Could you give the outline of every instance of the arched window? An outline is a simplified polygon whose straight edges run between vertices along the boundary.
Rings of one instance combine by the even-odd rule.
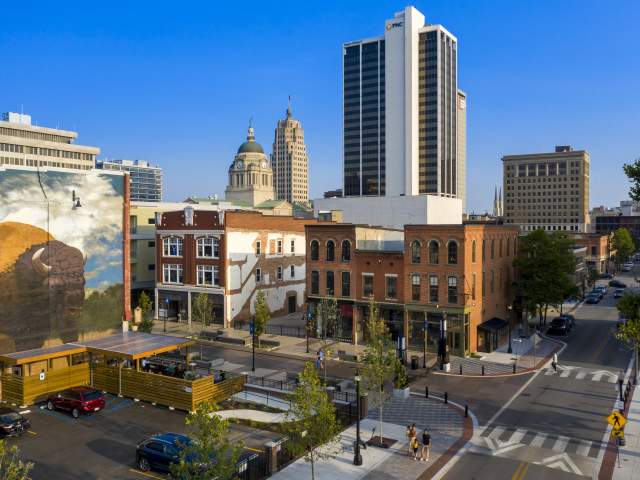
[[[474,239],[472,242],[472,252],[471,250],[472,263],[475,263],[476,261],[476,242]]]
[[[412,263],[416,264],[421,262],[420,242],[418,240],[414,240],[411,244],[411,253]]]
[[[326,261],[334,261],[335,259],[335,244],[333,240],[329,240],[326,244]]]
[[[432,239],[429,243],[429,263],[434,264],[438,264],[439,262],[439,245],[437,241],[433,240]]]
[[[342,245],[342,261],[346,262],[351,260],[350,259],[351,255],[350,254],[350,241],[348,240],[343,240]]]
[[[319,242],[316,240],[312,240],[310,246],[310,252],[311,260],[314,261],[318,261],[319,259]]]
[[[448,263],[451,264],[457,264],[458,256],[458,245],[456,241],[450,241],[448,244]]]

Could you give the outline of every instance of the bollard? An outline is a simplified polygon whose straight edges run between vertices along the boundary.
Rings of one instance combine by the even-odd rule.
[[[485,367],[483,364],[481,367],[482,374],[484,377],[485,373]]]
[[[444,403],[447,404],[448,402],[448,394],[446,391],[444,394]]]
[[[465,413],[464,415],[466,419],[468,416],[468,405],[465,404]]]
[[[516,371],[516,366],[517,365],[513,364],[513,372],[515,375]]]
[[[459,374],[462,375],[462,364],[460,364],[459,367]]]
[[[428,398],[429,396],[429,391],[428,386],[425,386],[425,398]]]

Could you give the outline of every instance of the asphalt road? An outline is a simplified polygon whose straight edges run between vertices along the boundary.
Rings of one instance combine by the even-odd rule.
[[[561,339],[568,345],[559,356],[559,368],[557,373],[550,368],[515,379],[494,379],[484,388],[476,383],[467,383],[468,388],[479,398],[468,399],[471,408],[478,418],[480,427],[474,435],[471,448],[446,475],[445,479],[543,479],[596,478],[602,460],[607,422],[605,418],[611,411],[617,395],[617,377],[627,369],[632,354],[612,335],[618,317],[612,288],[606,298],[597,305],[582,305],[575,313],[577,326],[569,335]],[[456,385],[447,385],[449,389],[462,388],[466,379],[456,379]],[[636,284],[628,274],[620,277],[627,284]],[[522,385],[527,385],[514,397],[512,392]],[[514,400],[505,408],[500,410],[511,396]],[[497,413],[497,417],[487,426],[487,421]],[[446,381],[456,377],[444,377]]]

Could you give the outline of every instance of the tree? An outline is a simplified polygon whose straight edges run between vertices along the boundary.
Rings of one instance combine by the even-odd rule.
[[[213,402],[204,402],[199,405],[196,410],[188,415],[185,422],[188,427],[191,442],[182,448],[179,455],[179,461],[171,465],[170,470],[172,477],[187,480],[230,479],[235,477],[237,472],[237,464],[244,446],[236,440],[231,441],[229,434],[229,421],[216,415],[217,407]]]
[[[201,292],[196,295],[193,303],[192,312],[192,316],[195,321],[202,323],[203,327],[205,327],[214,320],[213,315],[213,303],[210,299],[208,293]]]
[[[311,480],[315,479],[315,461],[326,459],[339,452],[338,437],[341,429],[336,416],[336,410],[319,378],[316,370],[311,362],[306,362],[304,369],[300,374],[299,381],[291,399],[290,408],[286,415],[286,421],[282,426],[289,439],[285,446],[294,456],[304,456],[305,460],[311,464]]]
[[[629,179],[632,184],[630,188],[629,196],[633,201],[640,202],[640,157],[633,162],[634,163],[628,164],[624,164],[623,169],[625,174]]]
[[[379,318],[378,307],[372,298],[369,304],[369,316],[366,323],[367,336],[363,362],[363,376],[366,381],[368,389],[374,394],[379,405],[380,427],[379,431],[380,442],[383,443],[383,405],[386,398],[385,385],[393,379],[396,371],[397,356],[391,335],[383,319]]]
[[[640,345],[640,294],[632,293],[627,293],[617,302],[617,309],[625,321],[618,324],[618,328],[614,335],[620,340],[625,342],[630,345],[634,353],[635,361],[635,377],[637,380],[638,372],[638,349]]]
[[[271,314],[263,291],[259,291],[256,298],[254,305],[255,314],[254,315],[254,335],[258,340],[258,344],[260,347],[260,336],[265,333],[267,324],[271,317]]]
[[[597,270],[593,269],[589,269],[588,272],[588,282],[589,286],[593,286],[596,282],[599,277],[599,274]]]
[[[551,305],[561,305],[565,298],[576,294],[576,289],[574,276],[576,267],[576,259],[571,250],[572,244],[571,240],[561,232],[553,232],[548,234],[542,230],[536,230],[520,239],[518,256],[514,262],[514,266],[518,269],[519,275],[514,285],[518,296],[522,299],[523,305],[528,311],[538,313],[541,326],[546,316],[547,307]]]
[[[154,321],[150,314],[153,308],[153,303],[148,294],[144,291],[140,294],[137,305],[140,310],[141,314],[141,321],[136,330],[140,332],[150,333],[152,332]]]
[[[29,474],[33,467],[33,463],[29,462],[26,463],[20,460],[20,453],[18,447],[14,445],[10,447],[7,446],[4,440],[0,440],[0,479],[5,480],[30,480],[31,478]]]
[[[323,340],[335,334],[338,316],[338,311],[337,300],[334,298],[323,298],[320,305],[320,336]]]
[[[614,233],[612,243],[612,250],[616,250],[615,261],[618,266],[624,262],[635,250],[635,245],[632,237],[629,231],[625,228],[619,228]]]

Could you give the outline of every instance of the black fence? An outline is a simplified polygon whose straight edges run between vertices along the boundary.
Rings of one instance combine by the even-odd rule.
[[[261,480],[269,476],[269,460],[268,455],[265,451],[260,453],[256,453],[242,460],[238,465],[237,480]]]
[[[265,334],[302,338],[306,338],[307,335],[305,326],[268,325],[267,323],[265,330]],[[250,330],[250,322],[242,321],[237,321],[233,322],[233,329],[248,331]],[[353,340],[351,336],[346,335],[334,336],[336,335],[330,337],[331,340],[348,343],[353,343]],[[309,338],[320,338],[315,331],[309,331]]]
[[[291,453],[287,447],[289,440],[284,440],[280,445],[280,447],[277,453],[277,462],[278,470],[282,470],[291,463],[296,460],[296,457]]]
[[[280,380],[268,378],[249,375],[246,375],[245,380],[245,384],[249,384],[282,391],[285,392],[293,392],[298,385],[297,380]],[[346,403],[352,403],[356,401],[356,396],[354,392],[348,392],[338,391],[334,389],[328,390],[329,395],[331,400]]]
[[[345,429],[352,424],[357,421],[357,407],[355,402],[351,402],[344,405],[336,405],[336,416],[338,420]]]

